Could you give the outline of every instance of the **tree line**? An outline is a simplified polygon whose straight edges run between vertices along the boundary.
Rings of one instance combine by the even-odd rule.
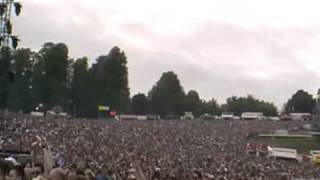
[[[267,116],[275,116],[278,112],[276,106],[272,103],[257,99],[250,95],[246,97],[239,97],[233,96],[227,99],[226,103],[221,105],[213,98],[204,101],[194,89],[186,92],[180,83],[178,76],[173,71],[164,72],[158,80],[147,94],[139,93],[134,95],[130,98],[128,79],[128,75],[127,58],[125,52],[118,47],[114,47],[106,54],[98,57],[90,67],[88,57],[74,59],[70,58],[68,52],[68,47],[63,43],[55,43],[49,42],[44,44],[40,50],[36,52],[28,48],[22,48],[15,50],[11,50],[9,55],[10,63],[9,65],[10,71],[1,70],[1,72],[10,72],[11,74],[8,86],[8,102],[7,107],[2,107],[15,111],[30,112],[40,105],[43,111],[49,110],[57,106],[76,117],[94,118],[98,116],[98,105],[108,106],[119,113],[142,114],[154,114],[164,116],[179,116],[187,111],[191,112],[197,117],[204,113],[208,113],[212,115],[220,115],[222,111],[234,112],[237,116],[244,112],[262,112]],[[286,103],[285,112],[311,112],[315,102],[311,95],[301,89]],[[4,90],[4,81],[0,78],[0,92]],[[0,59],[3,63],[6,57],[2,55]]]
[[[62,43],[53,43],[49,42],[44,44],[40,50],[36,52],[26,48],[22,48],[10,51],[10,63],[8,72],[13,73],[13,77],[9,79],[8,88],[8,94],[6,107],[1,107],[16,111],[21,111],[27,113],[35,110],[35,108],[39,108],[43,111],[49,110],[55,107],[59,106],[65,111],[78,117],[97,117],[97,109],[98,105],[109,105],[115,110],[122,112],[128,111],[130,104],[128,81],[127,60],[125,53],[117,47],[113,47],[108,54],[99,56],[93,64],[89,68],[88,58],[71,59],[68,54],[68,47]],[[1,92],[7,91],[4,87],[5,80],[1,79],[0,84]],[[4,103],[4,98],[2,95],[0,101]],[[6,61],[2,57],[1,62]]]

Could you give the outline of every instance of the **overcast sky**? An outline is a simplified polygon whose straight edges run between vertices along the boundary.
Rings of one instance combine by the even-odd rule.
[[[314,95],[320,87],[320,2],[316,0],[21,0],[23,7],[21,16],[14,19],[14,30],[21,38],[23,47],[29,47],[37,51],[45,41],[63,42],[68,45],[71,57],[76,58],[88,56],[92,63],[99,55],[107,54],[112,47],[116,45],[126,52],[128,58],[129,76],[129,83],[132,95],[138,92],[147,93],[165,71],[174,70],[178,75],[182,84],[186,91],[193,89],[199,92],[200,96],[205,99],[215,98],[222,104],[226,98],[232,95],[239,95],[243,96],[250,94],[262,99],[274,102],[279,108],[295,92],[299,89],[305,89]]]

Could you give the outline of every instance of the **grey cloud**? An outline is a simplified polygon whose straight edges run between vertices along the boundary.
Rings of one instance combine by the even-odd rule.
[[[116,36],[112,36],[113,32],[105,30],[105,24],[109,23],[109,18],[101,19],[96,12],[84,8],[76,3],[76,1],[69,1],[63,5],[50,7],[46,6],[42,6],[27,0],[23,5],[24,5],[22,13],[20,17],[14,18],[14,25],[15,31],[20,37],[23,46],[30,47],[34,49],[39,49],[43,43],[50,41],[55,42],[65,42],[69,47],[71,57],[78,57],[87,56],[93,59],[99,54],[106,54],[119,40]],[[82,22],[77,22],[76,18],[81,19]],[[103,37],[107,37],[107,39],[100,38]],[[110,10],[110,14],[114,11]]]
[[[320,80],[318,74],[308,69],[304,66],[303,61],[296,56],[295,51],[300,48],[307,46],[313,36],[313,33],[306,32],[302,35],[294,30],[277,31],[272,29],[257,30],[255,31],[243,29],[229,24],[219,23],[213,23],[204,25],[192,34],[165,38],[143,37],[152,39],[155,49],[147,52],[136,49],[130,58],[131,64],[131,86],[133,92],[141,91],[141,86],[145,92],[150,88],[159,77],[162,71],[173,70],[177,72],[180,78],[182,83],[186,89],[196,89],[206,99],[213,97],[217,98],[220,102],[224,102],[226,98],[232,95],[240,95],[244,96],[250,94],[266,100],[274,102],[280,107],[296,90],[301,89],[307,90],[311,93],[315,93],[318,87]],[[250,73],[254,71],[260,72],[267,75],[267,78],[260,78]]]
[[[96,11],[78,5],[76,1],[68,1],[62,8],[54,7],[40,6],[30,1],[25,1],[24,10],[20,18],[15,18],[15,32],[20,35],[24,46],[38,49],[45,41],[64,42],[69,46],[70,56],[75,58],[85,56],[93,60],[99,55],[108,53],[112,46],[117,45],[125,51],[128,57],[129,75],[131,94],[139,92],[147,93],[159,78],[162,72],[171,70],[176,71],[186,91],[193,89],[197,90],[203,98],[208,99],[213,97],[222,102],[231,95],[243,95],[252,94],[257,97],[274,102],[280,107],[297,89],[304,89],[315,94],[320,82],[318,74],[304,66],[304,61],[295,54],[296,50],[310,47],[310,42],[316,36],[317,29],[301,28],[295,28],[284,30],[279,30],[263,27],[253,30],[245,29],[236,25],[219,22],[206,22],[194,25],[189,34],[179,34],[163,35],[155,33],[150,26],[136,22],[128,22],[117,29],[122,33],[116,33],[111,26],[112,18],[117,12],[113,9],[106,9],[103,13],[107,15],[102,19]],[[132,35],[148,41],[151,45],[147,50],[134,46],[120,34]],[[255,73],[264,75],[267,77],[259,77]],[[77,23],[77,18],[82,21]],[[109,22],[110,28],[106,28]]]

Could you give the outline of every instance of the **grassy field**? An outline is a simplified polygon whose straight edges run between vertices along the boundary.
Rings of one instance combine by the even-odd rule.
[[[310,150],[320,150],[320,141],[318,141],[314,138],[280,138],[262,137],[255,137],[253,140],[254,142],[259,143],[264,143],[269,145],[270,146],[278,147],[283,148],[290,148],[297,149],[298,151],[298,153],[304,153],[309,154],[310,152]]]

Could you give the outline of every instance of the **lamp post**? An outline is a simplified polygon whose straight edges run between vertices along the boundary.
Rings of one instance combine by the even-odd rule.
[[[1,49],[0,58],[0,78],[2,86],[0,86],[1,87],[0,91],[0,95],[2,96],[1,108],[7,108],[8,102],[7,103],[8,91],[8,84],[14,80],[14,74],[12,70],[10,70],[10,48],[16,49],[19,40],[17,36],[13,35],[12,34],[11,12],[14,10],[16,15],[18,16],[20,14],[22,6],[19,2],[15,2],[14,0],[0,0],[0,51]]]

